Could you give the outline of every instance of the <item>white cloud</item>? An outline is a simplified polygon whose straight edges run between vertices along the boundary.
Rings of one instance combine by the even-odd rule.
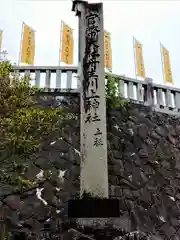
[[[173,77],[177,86],[180,87],[178,79],[180,76],[179,62],[180,58],[180,35],[179,31],[180,21],[180,2],[176,1],[112,1],[104,0],[104,26],[112,35],[113,63],[113,73],[125,73],[127,76],[134,77],[134,70],[133,49],[132,36],[136,37],[143,45],[146,72],[148,76],[153,78],[156,83],[163,83],[160,50],[160,40],[170,52]],[[10,57],[17,61],[20,47],[21,29],[22,21],[33,27],[36,31],[36,52],[35,65],[58,65],[60,33],[60,21],[63,20],[74,29],[74,36],[77,40],[77,35],[78,19],[71,10],[72,2],[67,0],[63,1],[35,1],[31,0],[27,1],[21,0],[0,0],[2,6],[0,20],[0,28],[4,29],[3,48],[9,52]],[[77,64],[77,50],[78,46],[77,41],[75,41],[75,64]],[[93,2],[99,2],[95,0]]]

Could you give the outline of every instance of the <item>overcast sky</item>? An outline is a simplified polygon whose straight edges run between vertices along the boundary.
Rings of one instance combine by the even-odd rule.
[[[112,1],[104,0],[104,28],[109,31],[112,35],[113,67],[113,73],[122,74],[131,77],[135,77],[133,49],[133,44],[132,37],[134,37],[143,44],[145,67],[147,76],[152,78],[155,83],[163,83],[161,58],[160,49],[160,41],[169,50],[173,76],[176,87],[180,87],[180,1],[148,1],[144,0],[140,1],[120,0]],[[0,28],[4,29],[3,42],[3,49],[7,50],[10,58],[16,62],[18,61],[22,26],[22,20],[36,31],[36,48],[35,65],[48,65],[53,66],[58,64],[60,35],[60,23],[62,19],[74,29],[74,37],[77,41],[77,36],[78,19],[71,10],[72,5],[71,0],[45,0],[47,1],[39,0],[0,0],[1,11],[0,18]],[[77,50],[78,44],[75,40],[75,66],[77,63]],[[98,2],[96,0],[90,2]]]

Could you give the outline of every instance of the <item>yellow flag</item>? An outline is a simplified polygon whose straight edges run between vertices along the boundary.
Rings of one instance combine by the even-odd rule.
[[[162,49],[163,62],[164,64],[163,63],[164,67],[164,79],[166,83],[168,82],[172,84],[173,84],[172,74],[170,62],[169,52],[165,47],[161,45]]]
[[[0,30],[0,52],[2,49],[2,44],[3,32],[4,31]]]
[[[105,31],[104,32],[104,67],[108,69],[112,70],[112,54],[111,41],[111,37],[109,32]]]
[[[140,43],[135,39],[134,38],[135,44],[135,52],[136,60],[135,58],[136,62],[136,68],[137,76],[139,76],[145,78],[146,78],[145,67],[144,65],[143,54],[142,44]]]
[[[62,37],[61,54],[61,58],[60,60],[65,63],[68,64],[73,64],[74,47],[73,30],[73,29],[68,26],[68,25],[63,22],[62,25]]]
[[[24,63],[32,65],[34,64],[35,50],[35,31],[30,27],[25,24],[24,23],[23,35],[21,52],[21,63]]]

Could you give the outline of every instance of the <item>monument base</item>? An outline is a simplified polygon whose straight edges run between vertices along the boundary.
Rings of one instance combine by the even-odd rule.
[[[89,199],[82,199],[73,200],[69,200],[68,203],[68,217],[73,218],[108,218],[112,217],[112,218],[121,216],[120,215],[119,200],[117,199],[97,199],[93,198]]]

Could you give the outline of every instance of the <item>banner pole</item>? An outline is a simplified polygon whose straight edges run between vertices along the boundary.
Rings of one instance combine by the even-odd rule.
[[[136,57],[136,49],[135,42],[135,38],[133,35],[133,48],[134,62],[135,74],[136,80],[137,78],[137,70]]]
[[[59,45],[60,43],[59,48],[59,55],[58,66],[62,65],[61,64],[61,60],[62,46],[62,30],[63,26],[63,22],[61,19],[60,30],[60,41]]]
[[[24,23],[22,20],[22,28],[21,33],[20,46],[19,54],[18,65],[19,66],[21,61],[22,47],[23,34],[24,30],[23,32],[24,28]]]
[[[2,43],[3,35],[3,31],[4,30],[0,29],[1,36],[0,43],[0,52],[2,52]]]
[[[165,79],[165,75],[164,71],[165,69],[164,68],[164,64],[162,50],[162,45],[160,41],[160,49],[161,59],[162,71],[163,79],[164,83],[166,83]]]

